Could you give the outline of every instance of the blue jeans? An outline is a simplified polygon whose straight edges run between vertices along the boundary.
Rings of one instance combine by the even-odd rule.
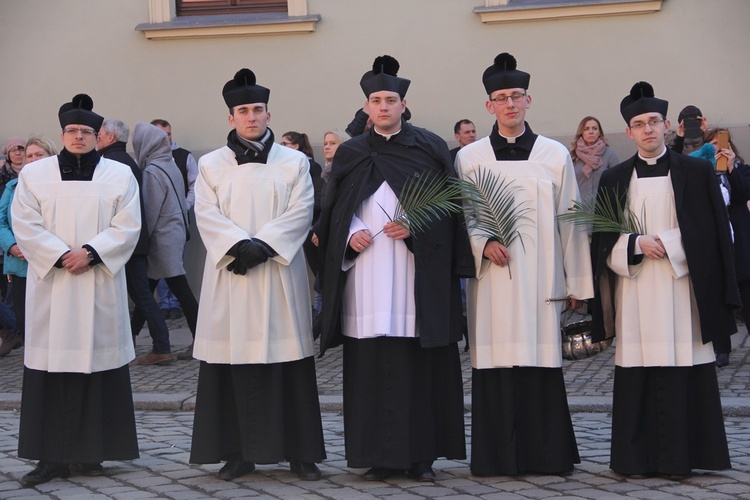
[[[158,304],[159,303],[159,308],[169,310],[175,308],[180,308],[180,304],[178,300],[171,290],[165,279],[159,280],[156,288]]]
[[[189,284],[185,275],[164,278],[170,290],[174,293],[182,309],[189,329],[194,339],[195,333],[197,320],[198,304],[189,286]],[[144,323],[144,316],[136,307],[131,320],[131,326],[138,327],[142,327]],[[151,295],[157,287],[158,281],[153,279],[148,279]]]
[[[136,306],[131,319],[131,332],[134,336],[138,334],[146,322],[152,339],[154,353],[163,354],[171,352],[168,328],[153,294],[153,290],[150,286],[150,281],[147,276],[147,257],[140,255],[133,255],[125,267],[126,273],[128,294]]]

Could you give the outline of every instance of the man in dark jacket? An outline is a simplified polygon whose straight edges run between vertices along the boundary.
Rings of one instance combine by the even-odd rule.
[[[169,364],[175,361],[171,351],[168,328],[157,303],[150,289],[147,274],[147,256],[149,252],[149,243],[148,230],[145,220],[143,198],[140,193],[142,226],[138,243],[130,259],[125,266],[127,282],[128,293],[136,308],[145,316],[153,343],[153,348],[151,353],[139,358],[139,364]],[[126,148],[129,135],[129,127],[120,120],[110,119],[104,121],[97,139],[97,147],[101,156],[114,160],[129,166],[138,183],[140,189],[142,181],[142,172],[132,157],[127,153]],[[139,332],[134,329],[132,320],[131,327],[134,341]]]
[[[445,217],[430,223],[428,230],[413,234],[390,219],[403,196],[406,183],[428,175],[454,173],[446,143],[435,134],[408,124],[402,117],[407,104],[404,99],[410,81],[396,76],[399,63],[389,55],[376,58],[372,73],[367,73],[360,83],[367,99],[364,108],[374,125],[371,130],[340,145],[333,160],[332,171],[323,202],[320,237],[323,285],[322,350],[344,343],[344,411],[346,454],[349,467],[370,469],[364,477],[375,481],[406,472],[417,481],[435,481],[432,463],[437,457],[464,458],[463,393],[457,344],[461,337],[461,305],[459,277],[471,275],[473,270],[467,234],[458,217]]]
[[[592,336],[596,342],[608,335],[617,334],[612,428],[611,469],[623,475],[645,475],[688,476],[692,469],[728,469],[730,464],[711,340],[727,337],[736,331],[732,309],[739,305],[728,217],[710,162],[677,154],[665,147],[665,134],[669,127],[666,101],[655,97],[652,86],[639,81],[622,101],[620,110],[627,124],[626,132],[638,147],[638,154],[602,174],[598,196],[607,198],[613,207],[618,201],[635,214],[647,234],[594,233],[592,245],[596,291]]]

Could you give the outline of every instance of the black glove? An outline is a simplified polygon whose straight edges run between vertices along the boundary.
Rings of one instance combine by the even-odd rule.
[[[240,275],[245,275],[247,271],[247,267],[237,258],[235,260],[229,263],[226,267],[227,270],[235,274]]]
[[[238,256],[239,260],[246,266],[248,270],[253,268],[265,262],[276,254],[269,246],[260,240],[255,239],[241,241],[237,248]]]
[[[249,242],[251,240],[243,240],[238,242],[230,248],[226,255],[234,257],[234,260],[227,265],[226,269],[231,272],[238,275],[245,275],[248,269],[239,259],[239,246],[245,242]]]

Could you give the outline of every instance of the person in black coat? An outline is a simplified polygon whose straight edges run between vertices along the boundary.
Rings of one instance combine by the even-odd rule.
[[[435,134],[408,124],[403,118],[408,80],[396,76],[399,63],[389,56],[381,56],[360,83],[367,98],[365,108],[374,124],[371,130],[340,145],[334,157],[331,173],[324,195],[319,230],[323,302],[321,351],[344,344],[344,411],[346,456],[349,467],[370,467],[364,478],[375,481],[406,472],[416,481],[435,481],[432,463],[437,457],[464,458],[463,395],[457,344],[461,337],[462,314],[459,277],[473,275],[473,266],[467,233],[459,216],[444,217],[429,224],[428,230],[414,234],[389,220],[406,183],[426,175],[454,173],[446,143]]]
[[[718,470],[731,468],[715,368],[712,340],[726,338],[736,331],[732,309],[739,306],[729,221],[712,165],[708,161],[681,155],[665,148],[664,136],[669,127],[666,101],[654,97],[653,89],[647,82],[638,82],[620,105],[629,137],[638,145],[638,154],[602,174],[598,196],[630,208],[646,227],[647,234],[593,233],[592,250],[596,292],[592,322],[593,341],[617,334],[610,468],[623,475],[690,476],[692,469]]]
[[[750,212],[747,204],[750,199],[750,168],[739,155],[729,135],[729,149],[719,149],[717,136],[720,131],[729,134],[728,129],[714,128],[706,131],[704,138],[704,143],[711,144],[716,148],[716,158],[727,157],[727,171],[723,175],[730,192],[730,200],[727,207],[733,231],[734,243],[734,258],[736,274],[742,306],[742,313],[746,326],[750,321]],[[731,350],[731,342],[729,336],[713,340],[715,351],[717,355],[717,366],[721,367],[729,364],[729,354]]]
[[[145,220],[143,197],[141,192],[141,231],[137,245],[128,263],[125,265],[128,293],[136,308],[145,316],[153,343],[153,348],[151,353],[139,358],[139,364],[158,364],[162,365],[174,362],[169,337],[169,331],[158,305],[150,288],[147,275],[147,256],[149,252],[149,239],[148,230]],[[121,121],[114,119],[104,120],[97,139],[97,145],[99,152],[103,157],[114,160],[129,166],[138,183],[140,189],[142,179],[142,172],[133,158],[127,153],[126,148],[129,135],[129,127]],[[134,341],[140,330],[131,320],[131,328]],[[136,320],[135,324],[143,324]]]

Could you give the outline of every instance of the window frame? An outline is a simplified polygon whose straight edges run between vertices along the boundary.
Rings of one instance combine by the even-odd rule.
[[[308,14],[307,0],[286,0],[287,12],[267,12],[209,15],[176,16],[176,0],[146,0],[149,8],[149,22],[139,24],[135,27],[135,31],[141,31],[148,40],[168,40],[213,37],[228,37],[276,34],[300,34],[315,32],[317,23],[321,20],[320,14]]]
[[[287,12],[288,6],[286,0],[175,0],[175,13],[176,17],[204,15],[241,14],[247,14],[273,12]]]

